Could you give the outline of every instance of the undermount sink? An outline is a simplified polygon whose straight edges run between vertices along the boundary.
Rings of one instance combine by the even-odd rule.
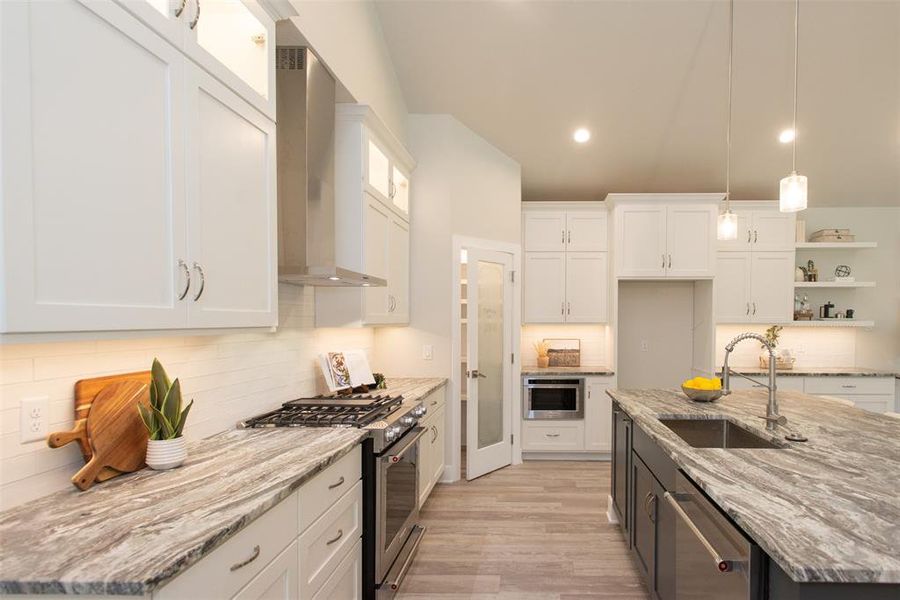
[[[783,447],[755,434],[725,419],[699,419],[663,418],[659,420],[691,446],[698,448],[721,448],[732,449],[737,448],[778,449]]]

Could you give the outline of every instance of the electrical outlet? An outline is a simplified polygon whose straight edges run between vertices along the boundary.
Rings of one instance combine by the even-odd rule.
[[[21,401],[20,416],[20,443],[24,443],[41,440],[46,438],[48,434],[49,400],[45,395],[41,397],[26,398]]]
[[[433,345],[427,344],[423,346],[423,360],[433,360]]]
[[[648,352],[649,350],[649,342],[646,340],[642,340],[640,344],[640,348],[642,352]]]

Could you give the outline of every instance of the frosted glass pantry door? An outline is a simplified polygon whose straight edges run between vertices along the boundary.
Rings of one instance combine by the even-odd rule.
[[[512,456],[511,437],[511,400],[512,394],[510,378],[512,295],[511,271],[513,258],[507,253],[476,249],[468,249],[468,341],[467,466],[466,477],[470,480],[510,464]]]

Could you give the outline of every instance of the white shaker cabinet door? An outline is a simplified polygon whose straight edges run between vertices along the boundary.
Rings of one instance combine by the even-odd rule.
[[[408,324],[410,317],[409,286],[409,227],[408,223],[392,214],[390,222],[388,248],[389,248],[388,293],[388,309],[392,323],[399,324]]]
[[[611,400],[606,391],[610,385],[609,381],[588,379],[586,387],[585,413],[585,450],[597,452],[611,452]]]
[[[390,244],[392,215],[390,209],[367,191],[365,195],[363,226],[365,273],[387,280],[390,287],[389,242]],[[368,325],[390,323],[389,304],[389,287],[380,287],[363,288],[363,322]]]
[[[529,210],[525,212],[523,237],[525,251],[534,251],[547,252],[564,251],[566,247],[567,231],[566,212],[560,211]]]
[[[714,286],[715,290],[715,320],[719,323],[745,323],[751,321],[751,252],[719,252],[717,256],[717,269]]]
[[[753,322],[768,323],[791,323],[793,318],[793,292],[794,252],[752,252],[751,257],[751,317]]]
[[[666,206],[623,206],[616,209],[615,218],[617,246],[615,254],[616,260],[616,274],[620,277],[666,277]]]
[[[668,277],[701,278],[712,278],[715,274],[716,212],[716,207],[712,205],[673,206],[667,208],[667,252],[666,271]]]
[[[54,2],[0,2],[0,51],[3,55],[0,130],[2,134],[2,291],[0,331],[19,332],[176,328],[186,325],[187,308],[178,298],[186,282],[178,261],[185,256],[183,161],[185,119],[183,101],[185,61],[176,49],[116,4],[62,0]]]
[[[567,241],[566,250],[571,251],[606,251],[608,248],[607,244],[608,230],[607,224],[608,220],[606,209],[596,210],[570,210],[567,214]]]
[[[608,256],[606,252],[567,252],[566,257],[566,322],[575,323],[603,323],[607,321],[608,307]]]
[[[191,306],[190,323],[191,327],[242,327],[277,325],[276,182],[275,124],[226,87],[197,67],[188,68],[188,166],[186,175],[188,195],[188,243],[191,273],[191,284],[188,300]]]
[[[528,323],[565,323],[566,252],[525,252],[523,292],[523,322]]]
[[[753,211],[751,226],[752,240],[751,244],[753,251],[791,251],[795,250],[796,224],[796,213],[782,213],[775,209]]]

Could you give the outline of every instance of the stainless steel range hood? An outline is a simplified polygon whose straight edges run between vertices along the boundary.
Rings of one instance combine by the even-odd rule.
[[[335,81],[315,55],[306,47],[278,47],[276,51],[278,220],[279,226],[279,281],[291,284],[335,287],[386,286],[386,280],[357,271],[357,265],[341,265],[336,262],[337,229],[334,192]]]

